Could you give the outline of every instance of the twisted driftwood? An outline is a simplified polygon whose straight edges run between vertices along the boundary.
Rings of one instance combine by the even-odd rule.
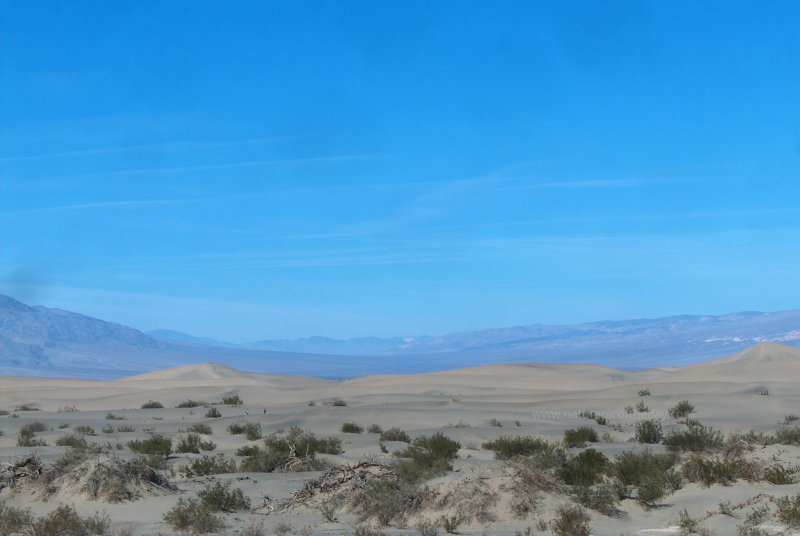
[[[14,487],[21,481],[35,481],[44,471],[44,466],[37,456],[33,454],[20,459],[13,464],[5,463],[0,463],[0,491],[6,487]]]

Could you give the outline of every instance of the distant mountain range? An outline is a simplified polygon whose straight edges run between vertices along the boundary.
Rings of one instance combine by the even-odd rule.
[[[0,373],[7,375],[61,376],[112,379],[169,367],[212,361],[247,371],[307,375],[331,378],[341,378],[382,373],[416,373],[503,362],[595,363],[629,370],[660,366],[675,366],[728,356],[760,342],[775,342],[800,348],[800,310],[769,313],[745,312],[716,316],[696,316],[686,315],[655,319],[598,322],[559,326],[537,325],[464,332],[435,337],[362,338],[343,340],[315,337],[294,340],[262,341],[240,345],[165,330],[143,333],[132,328],[57,309],[26,305],[7,296],[0,295]]]

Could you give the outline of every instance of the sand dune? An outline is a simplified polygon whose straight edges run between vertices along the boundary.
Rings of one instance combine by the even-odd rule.
[[[514,364],[477,367],[429,374],[368,376],[339,382],[308,377],[248,373],[215,363],[178,367],[107,382],[52,378],[0,377],[0,407],[15,414],[0,417],[0,461],[11,462],[32,451],[15,443],[24,424],[40,421],[48,429],[36,434],[49,444],[34,450],[49,465],[67,450],[54,444],[78,425],[95,429],[88,442],[113,446],[109,458],[88,467],[97,470],[134,457],[126,442],[161,434],[177,443],[191,424],[210,425],[216,452],[241,461],[233,453],[243,445],[255,444],[226,430],[233,423],[258,423],[265,435],[294,426],[342,440],[343,454],[321,456],[331,464],[392,463],[392,456],[382,451],[376,433],[342,434],[343,422],[404,428],[411,437],[441,432],[462,444],[453,471],[428,483],[440,501],[407,522],[412,529],[417,520],[475,510],[465,498],[495,497],[493,521],[470,519],[459,528],[460,534],[511,534],[553,519],[559,506],[576,502],[566,493],[542,493],[534,511],[524,519],[512,515],[513,485],[509,466],[493,458],[493,453],[480,447],[486,441],[504,435],[533,435],[559,442],[566,429],[592,425],[605,439],[592,445],[610,458],[624,451],[642,448],[631,440],[639,420],[660,420],[667,431],[681,428],[667,410],[684,398],[696,405],[694,417],[726,434],[751,431],[773,434],[788,415],[800,414],[800,349],[762,343],[746,351],[718,360],[689,366],[626,371],[595,365]],[[269,532],[286,522],[297,531],[307,526],[312,534],[351,534],[358,516],[341,505],[335,522],[323,519],[318,502],[278,512],[261,504],[278,504],[321,473],[222,474],[214,477],[190,478],[170,473],[180,491],[152,497],[145,493],[124,492],[141,498],[120,504],[98,501],[91,493],[96,479],[80,473],[64,480],[82,491],[52,493],[46,502],[38,495],[0,491],[0,496],[8,505],[30,507],[36,516],[47,513],[61,503],[72,503],[83,514],[106,510],[118,528],[129,528],[135,535],[172,533],[161,517],[182,497],[190,497],[212,481],[230,482],[252,499],[253,512],[222,515],[231,531],[239,531],[251,520],[262,520]],[[736,518],[717,513],[720,502],[761,504],[757,497],[793,495],[800,492],[800,483],[785,485],[740,480],[728,486],[688,483],[665,498],[659,508],[643,509],[633,497],[617,503],[618,515],[610,516],[588,509],[593,535],[674,534],[680,510],[685,509],[718,535],[734,534],[751,507],[742,506]],[[800,446],[776,445],[760,447],[746,455],[762,464],[782,463],[800,477]],[[245,406],[216,406],[222,417],[206,417],[207,408],[174,408],[186,399],[216,402],[235,393],[245,400]],[[200,455],[173,454],[171,464],[177,468]],[[590,410],[609,419],[605,426],[579,415]],[[164,409],[140,409],[150,399],[163,403]],[[409,530],[390,526],[381,530],[388,534],[410,534]],[[390,451],[405,447],[403,443],[388,441],[384,446]],[[40,411],[12,411],[20,404],[29,404]],[[649,389],[650,396],[639,396],[640,389]],[[330,405],[339,398],[345,406]]]

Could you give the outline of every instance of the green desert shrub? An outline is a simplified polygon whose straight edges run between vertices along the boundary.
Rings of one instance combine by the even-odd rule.
[[[206,419],[207,418],[217,418],[221,417],[221,414],[219,410],[215,407],[210,407],[205,414]]]
[[[141,405],[141,409],[159,409],[164,407],[162,403],[157,401],[152,400],[148,400],[150,401],[144,403]]]
[[[339,398],[335,398],[332,400],[324,402],[324,405],[338,407],[345,407],[347,406],[347,402]]]
[[[298,427],[291,427],[286,434],[272,434],[264,440],[265,449],[258,452],[242,461],[240,468],[243,472],[271,472],[283,470],[307,470],[323,468],[324,464],[315,460],[316,454],[338,454],[342,452],[340,440],[332,437],[318,438],[311,432],[302,430]],[[292,459],[293,455],[305,461],[293,469],[287,465]]]
[[[179,408],[193,408],[202,406],[206,406],[210,405],[208,402],[189,399],[186,399],[174,407]]]
[[[91,426],[83,425],[79,425],[81,426],[77,426],[73,427],[73,431],[76,433],[83,435],[95,435],[95,431]]]
[[[363,432],[364,428],[356,423],[350,422],[344,422],[341,427],[341,433],[352,433],[359,434]]]
[[[650,392],[649,388],[644,388],[640,390],[639,390],[637,394],[641,397],[647,397],[651,396],[651,392]]]
[[[563,443],[567,448],[578,447],[583,447],[588,442],[597,442],[599,441],[597,433],[592,427],[580,427],[576,429],[569,429],[564,432]]]
[[[24,447],[29,447],[46,446],[47,444],[45,440],[40,438],[35,437],[36,432],[44,431],[48,428],[42,423],[37,421],[32,423],[29,423],[21,427],[17,440],[17,446]]]
[[[698,424],[696,425],[691,425],[679,430],[673,430],[669,432],[663,437],[662,442],[669,450],[685,452],[689,451],[694,452],[701,452],[721,449],[723,442],[722,434],[711,427]]]
[[[200,502],[193,499],[185,499],[181,496],[175,506],[164,514],[164,522],[170,525],[173,529],[184,532],[199,533],[204,533],[217,532],[223,528],[224,524],[221,518],[213,514],[211,510]]]
[[[637,412],[644,413],[648,412],[649,410],[648,406],[647,406],[643,400],[641,400],[637,403],[636,408]]]
[[[790,470],[785,468],[780,464],[776,464],[764,469],[764,475],[763,473],[764,480],[776,485],[786,485],[794,483],[793,472]]]
[[[101,430],[104,434],[110,434],[114,433],[114,427],[111,425],[106,425],[108,426],[104,426]]]
[[[127,443],[128,448],[132,451],[140,454],[158,456],[165,458],[169,456],[172,452],[172,442],[170,438],[166,438],[160,435],[154,435],[144,440],[132,440]]]
[[[636,423],[635,439],[640,443],[649,444],[657,444],[662,440],[663,434],[661,422],[651,419],[643,420]]]
[[[668,409],[670,415],[673,419],[677,419],[686,418],[691,414],[695,412],[695,407],[687,400],[681,400],[676,405]]]
[[[200,450],[208,451],[216,449],[216,444],[210,441],[203,441],[199,435],[194,433],[190,433],[185,436],[180,438],[179,442],[175,449],[176,453],[199,453]]]
[[[235,454],[238,456],[242,456],[247,457],[256,455],[261,449],[256,445],[244,445],[236,450]]]
[[[796,445],[800,446],[800,426],[795,426],[793,427],[786,427],[780,428],[776,431],[775,436],[777,440],[780,444],[789,445]]]
[[[99,535],[106,534],[110,526],[110,518],[104,514],[96,514],[90,517],[81,517],[73,506],[61,505],[50,513],[30,523],[27,531],[30,536]]]
[[[544,439],[532,436],[501,436],[494,440],[482,443],[482,448],[489,450],[494,450],[496,459],[507,460],[517,457],[522,457],[531,456],[557,447]]]
[[[253,441],[261,438],[262,434],[261,423],[235,423],[228,426],[228,431],[233,435],[238,435],[243,434],[249,440]]]
[[[16,406],[14,411],[20,412],[27,411],[39,411],[39,408],[38,408],[31,404],[22,404]]]
[[[379,439],[381,442],[388,441],[394,441],[410,443],[411,440],[407,433],[399,428],[394,427],[381,432]]]
[[[779,521],[791,529],[796,529],[800,528],[800,493],[791,498],[787,495],[776,500],[777,510],[777,516]]]
[[[590,486],[596,483],[601,479],[609,464],[607,457],[600,452],[593,448],[590,448],[567,460],[566,464],[557,471],[557,475],[565,484],[579,486]]]
[[[653,453],[646,449],[639,452],[629,451],[623,452],[617,455],[610,467],[610,474],[614,476],[625,486],[639,486],[651,475],[663,476],[675,466],[680,459],[679,455],[673,452],[665,453]]]
[[[236,472],[236,464],[234,460],[226,459],[222,453],[215,456],[204,455],[198,458],[194,458],[184,465],[180,467],[179,472],[187,477],[202,476],[217,474],[230,473]]]
[[[590,536],[589,517],[580,506],[576,506],[562,505],[556,512],[556,516],[551,522],[551,527],[552,531],[555,536]]]
[[[572,490],[572,495],[576,502],[582,506],[610,516],[617,512],[617,506],[620,500],[618,491],[614,482],[605,482],[598,485],[592,486],[575,486]]]
[[[699,456],[694,456],[682,466],[682,474],[689,482],[700,482],[706,486],[717,484],[727,485],[739,479],[744,479],[752,481],[760,479],[760,472],[756,463],[740,458],[706,458]]]
[[[350,506],[358,516],[360,523],[374,518],[381,526],[396,525],[403,525],[408,517],[418,512],[431,503],[434,498],[433,492],[426,487],[400,480],[388,478],[371,479],[365,488],[355,494],[351,500]]]
[[[128,433],[135,432],[135,428],[134,428],[130,426],[120,426],[115,429],[119,433]]]
[[[188,427],[186,431],[205,435],[212,435],[212,429],[209,425],[202,423],[198,423],[192,425]]]
[[[221,402],[224,405],[240,406],[243,405],[243,401],[238,394],[227,396],[223,396]]]
[[[372,433],[381,434],[383,431],[381,426],[377,424],[372,424],[367,427],[367,431],[368,433]]]
[[[17,532],[21,532],[33,522],[33,517],[29,509],[26,509],[6,506],[4,503],[0,503],[0,535],[6,536]]]
[[[241,489],[236,488],[232,490],[230,488],[230,482],[223,484],[219,482],[215,482],[196,493],[203,505],[212,511],[221,511],[228,512],[245,511],[250,509],[250,499],[244,495]]]
[[[105,419],[110,420],[125,420],[125,417],[108,412],[105,417]]]
[[[55,442],[56,446],[62,446],[69,447],[81,450],[85,450],[89,449],[89,444],[83,435],[74,434],[70,434],[57,438]]]
[[[395,468],[401,478],[409,482],[416,482],[444,474],[452,469],[451,461],[455,459],[460,448],[459,443],[447,437],[442,432],[438,432],[430,437],[423,436],[417,437],[410,446],[403,450],[395,453],[397,457],[409,459],[396,462]]]

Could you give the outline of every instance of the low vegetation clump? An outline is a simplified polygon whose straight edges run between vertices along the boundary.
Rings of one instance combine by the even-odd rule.
[[[447,437],[442,432],[438,432],[430,437],[423,436],[417,437],[409,447],[393,454],[400,458],[407,458],[396,463],[395,468],[402,479],[411,482],[417,482],[441,475],[453,469],[451,463],[456,457],[461,444]]]
[[[649,408],[642,399],[637,403],[636,408],[637,412],[644,413],[649,412]]]
[[[206,419],[207,418],[218,418],[222,416],[219,410],[215,407],[210,407],[205,414]]]
[[[327,401],[323,402],[323,405],[330,406],[341,407],[345,407],[348,405],[347,402],[339,398],[334,398],[334,399]]]
[[[17,446],[22,447],[29,447],[46,446],[47,444],[44,439],[35,437],[36,432],[39,432],[47,430],[47,426],[42,423],[37,421],[25,425],[21,428],[17,440]]]
[[[674,419],[685,419],[691,414],[695,412],[695,407],[687,400],[681,400],[676,405],[668,409],[670,416]]]
[[[202,423],[198,423],[188,427],[186,430],[187,432],[191,432],[199,434],[208,435],[212,435],[212,429],[209,425]]]
[[[241,489],[236,488],[232,490],[230,488],[230,482],[223,484],[219,482],[215,482],[197,493],[198,498],[201,500],[203,506],[213,511],[221,511],[228,512],[245,511],[250,509],[250,499],[244,495]]]
[[[641,397],[647,397],[651,396],[651,392],[650,392],[649,388],[644,388],[640,390],[639,390],[637,394]]]
[[[58,438],[55,442],[56,446],[61,446],[68,447],[83,451],[98,452],[100,451],[100,446],[93,443],[88,442],[83,435],[77,434],[70,434]]]
[[[605,482],[594,486],[577,486],[572,489],[572,495],[576,502],[584,507],[592,509],[606,515],[612,515],[616,513],[620,497],[616,482]]]
[[[573,506],[563,505],[556,511],[556,516],[551,522],[551,527],[552,531],[555,536],[590,536],[589,517],[580,506]]]
[[[236,450],[235,455],[240,456],[247,457],[256,455],[261,449],[256,445],[244,445]]]
[[[788,425],[794,422],[800,420],[800,417],[794,414],[789,414],[784,417],[784,421],[780,424],[787,425]]]
[[[204,406],[209,406],[210,404],[208,402],[189,399],[186,399],[174,407],[179,408],[192,408]]]
[[[235,423],[228,426],[228,431],[233,435],[244,435],[249,440],[253,441],[261,438],[262,434],[261,423]]]
[[[775,436],[777,441],[781,444],[788,445],[793,445],[800,446],[800,426],[795,426],[793,427],[789,427],[779,428],[776,432]]]
[[[179,468],[179,472],[186,477],[203,476],[236,472],[236,464],[234,460],[225,458],[223,454],[219,454],[215,456],[204,455],[199,458],[193,459]]]
[[[698,424],[692,424],[683,429],[670,431],[663,437],[662,442],[669,450],[685,452],[689,451],[694,452],[700,452],[718,450],[722,447],[723,443],[722,434],[711,427]]]
[[[172,440],[159,435],[155,435],[144,440],[132,440],[127,443],[128,448],[132,451],[136,453],[161,457],[166,458],[172,453]]]
[[[784,468],[781,464],[777,464],[764,469],[763,479],[775,485],[784,485],[793,484],[794,482],[793,472],[791,470]]]
[[[495,418],[493,418],[489,420],[488,425],[494,427],[502,427],[502,422]]]
[[[30,522],[27,528],[27,533],[31,536],[94,535],[102,535],[107,533],[110,526],[110,518],[104,514],[96,514],[90,517],[81,517],[72,505],[61,505],[53,511],[39,519]]]
[[[593,448],[590,448],[567,460],[566,464],[557,470],[556,474],[565,484],[579,486],[590,486],[600,481],[609,464],[607,457],[600,452]]]
[[[31,404],[20,404],[22,405],[17,405],[14,410],[15,411],[19,412],[28,411],[39,411],[39,408],[38,408]]]
[[[598,442],[599,440],[597,433],[592,427],[580,427],[576,429],[569,429],[564,432],[563,443],[567,448],[582,447],[588,442]]]
[[[400,479],[387,478],[371,479],[365,488],[353,496],[350,501],[350,506],[359,517],[360,523],[374,518],[381,526],[396,525],[404,525],[408,517],[419,512],[433,501],[433,492],[426,487]]]
[[[369,433],[373,433],[380,434],[384,431],[383,430],[381,426],[377,424],[372,424],[367,427],[367,432]]]
[[[350,422],[344,422],[341,427],[341,433],[352,433],[359,434],[363,432],[364,428],[356,423]]]
[[[134,428],[130,426],[120,426],[115,429],[119,433],[128,433],[135,432],[135,428]]]
[[[164,514],[164,522],[168,524],[174,529],[179,531],[195,533],[206,533],[217,532],[225,526],[222,519],[217,516],[207,507],[197,500],[191,499],[185,499],[181,496],[175,506]]]
[[[663,436],[662,426],[660,422],[652,419],[648,419],[636,422],[636,429],[634,438],[640,443],[647,444],[657,444],[662,440]]]
[[[411,439],[407,433],[399,428],[394,427],[380,433],[379,439],[381,442],[386,441],[393,441],[410,443]]]
[[[81,426],[77,426],[73,427],[73,431],[76,433],[83,435],[95,435],[95,431],[91,426],[83,425],[79,425]]]
[[[175,449],[175,452],[180,453],[198,453],[202,450],[209,451],[216,449],[216,444],[211,441],[203,441],[199,435],[194,433],[190,433],[185,436],[180,438],[179,442]]]
[[[238,394],[227,396],[223,396],[221,400],[221,404],[226,405],[239,406],[243,405],[243,401]]]
[[[164,408],[163,404],[160,402],[152,400],[148,400],[150,401],[144,403],[141,405],[141,409],[157,409]]]
[[[673,452],[663,453],[653,453],[646,449],[640,452],[628,451],[618,454],[609,468],[609,472],[619,483],[621,487],[619,490],[621,498],[633,496],[632,490],[636,489],[636,498],[644,505],[652,506],[669,492],[679,489],[681,484],[681,476],[673,469],[680,459],[678,454]]]
[[[110,420],[125,420],[125,417],[108,412],[105,417],[105,419]]]
[[[502,436],[494,440],[484,442],[481,447],[488,450],[494,450],[496,459],[507,460],[519,457],[525,457],[535,455],[540,453],[558,447],[547,440],[532,436]]]
[[[240,468],[242,472],[264,472],[310,470],[322,468],[324,464],[315,459],[317,454],[338,454],[342,452],[340,440],[332,437],[318,438],[311,432],[303,430],[298,427],[291,427],[286,434],[273,434],[264,440],[265,449],[257,452],[253,455],[242,461]]]
[[[791,498],[787,495],[776,500],[777,510],[777,516],[779,521],[788,527],[794,529],[800,528],[800,493]]]
[[[698,456],[694,456],[683,465],[682,472],[683,476],[690,482],[700,482],[707,487],[716,484],[727,485],[739,479],[745,479],[750,481],[759,480],[761,475],[758,465],[742,458],[706,458]]]
[[[23,527],[28,527],[33,521],[33,517],[29,509],[10,507],[6,506],[4,503],[0,503],[0,535],[9,535],[15,532],[22,532]]]

